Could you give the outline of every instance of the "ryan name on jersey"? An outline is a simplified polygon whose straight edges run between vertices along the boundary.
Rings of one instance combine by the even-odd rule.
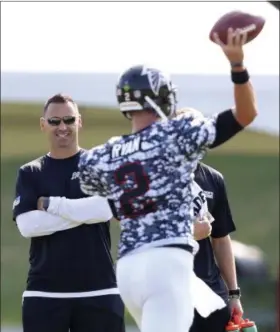
[[[127,142],[125,142],[121,144],[114,144],[112,148],[111,158],[114,159],[139,151],[141,147],[141,137],[137,137]]]

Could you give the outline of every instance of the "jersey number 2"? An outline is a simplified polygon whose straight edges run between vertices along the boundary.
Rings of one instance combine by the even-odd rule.
[[[148,199],[142,198],[149,189],[149,185],[150,181],[148,176],[145,172],[143,166],[139,163],[129,163],[122,166],[115,171],[115,180],[118,185],[122,187],[129,181],[133,181],[133,185],[131,185],[132,189],[127,189],[123,188],[123,193],[120,198],[120,202],[123,215],[128,218],[131,218],[147,214],[156,210],[156,203]],[[134,200],[136,204],[133,204]],[[139,207],[136,206],[138,203]]]

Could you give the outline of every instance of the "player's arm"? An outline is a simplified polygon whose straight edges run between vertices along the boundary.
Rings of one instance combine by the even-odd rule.
[[[235,290],[237,287],[237,282],[235,262],[234,255],[232,249],[231,240],[230,235],[225,235],[227,236],[216,238],[212,237],[212,244],[216,260],[220,270],[223,278],[229,290]]]
[[[233,231],[235,231],[235,226],[233,221],[227,196],[226,188],[224,180],[221,174],[216,174],[215,182],[216,188],[215,206],[214,207],[213,216],[215,219],[212,230],[212,244],[215,257],[223,278],[229,291],[229,307],[232,313],[242,318],[243,310],[238,293],[239,293],[236,272],[235,260],[232,248],[231,238],[229,234]]]
[[[251,124],[257,115],[257,109],[255,95],[253,86],[250,80],[249,81],[249,76],[246,70],[243,66],[232,68],[232,78],[234,85],[234,94],[235,106],[231,109],[218,114],[216,122],[216,134],[214,142],[210,144],[209,148],[214,148],[222,144],[227,141],[241,131],[246,127]]]
[[[237,111],[233,109],[226,110],[211,118],[204,117],[200,112],[188,108],[184,109],[185,114],[181,114],[177,119],[180,123],[178,126],[179,130],[178,131],[179,135],[177,139],[179,145],[183,151],[185,153],[190,156],[195,153],[207,148],[211,149],[219,146],[226,142],[245,128],[238,122],[236,117]]]
[[[79,175],[80,185],[81,189],[86,195],[91,196],[97,195],[105,197],[108,195],[102,183],[100,175],[98,171],[97,166],[99,159],[102,158],[102,150],[103,146],[99,147],[95,148],[85,152],[81,155],[78,167],[79,169]]]
[[[17,225],[22,236],[28,238],[54,234],[54,232],[68,229],[79,226],[81,224],[76,222],[75,223],[50,214],[46,212],[37,210],[37,195],[35,187],[33,183],[32,171],[20,168],[16,183],[16,193],[13,205],[13,218]]]
[[[212,231],[211,235],[212,239],[212,244],[215,256],[222,275],[229,290],[235,290],[238,286],[237,282],[236,269],[234,255],[232,250],[231,239],[229,234],[236,230],[233,220],[228,200],[225,184],[222,175],[217,175],[215,181],[217,188],[217,193],[215,199],[215,204],[213,213],[212,213],[215,220],[212,225]]]
[[[91,224],[95,223],[106,222],[112,218],[112,213],[107,199],[103,197],[97,196],[88,197],[77,199],[68,199],[64,197],[42,197],[42,208],[45,204],[47,207],[46,211],[54,215],[60,216],[64,219],[75,222]]]
[[[199,117],[194,116],[194,119],[191,124],[183,123],[181,127],[182,132],[186,131],[184,135],[188,135],[187,131],[189,130],[189,138],[187,144],[191,144],[188,153],[197,152],[201,149],[206,148],[214,148],[224,143],[234,136],[244,128],[253,122],[253,121],[257,115],[257,105],[255,97],[254,89],[250,80],[249,75],[243,64],[243,60],[244,56],[243,51],[243,45],[246,40],[246,34],[243,32],[235,32],[229,29],[228,36],[228,40],[226,45],[224,44],[216,37],[216,41],[220,46],[230,63],[231,67],[231,79],[234,84],[234,92],[235,108],[219,113],[216,119],[208,119],[201,116]]]
[[[248,72],[243,64],[244,55],[243,50],[243,46],[247,39],[247,34],[243,31],[234,31],[233,29],[229,29],[227,39],[227,44],[223,44],[217,34],[215,37],[215,41],[221,48],[230,63],[231,69],[231,79],[234,85],[234,96],[235,106],[232,110],[232,114],[228,112],[223,114],[220,114],[217,119],[217,126],[215,142],[209,147],[213,148],[223,143],[239,131],[251,124],[257,115],[257,104],[254,89]]]
[[[232,130],[233,127],[231,122],[232,120],[236,121],[231,110],[221,113],[216,117],[209,118],[205,117],[199,112],[189,108],[184,109],[179,111],[180,115],[175,118],[174,123],[175,131],[177,131],[177,142],[181,152],[190,158],[194,157],[197,158],[197,154],[212,146],[217,146],[234,136],[237,131]],[[231,130],[223,130],[225,128]],[[237,128],[240,128],[239,124]]]
[[[248,72],[245,67],[243,63],[244,57],[243,46],[247,40],[247,32],[240,30],[235,31],[229,28],[227,38],[227,43],[225,44],[220,40],[218,35],[216,33],[214,37],[216,43],[220,46],[228,61],[231,67],[231,79],[234,84],[234,98],[235,104],[234,113],[234,117],[240,126],[245,127],[249,125],[254,119],[257,115],[257,104],[255,96],[254,89],[249,76]]]

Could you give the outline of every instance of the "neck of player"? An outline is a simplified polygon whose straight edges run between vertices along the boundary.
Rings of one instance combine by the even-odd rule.
[[[154,122],[159,120],[159,119],[155,114],[154,112],[144,111],[138,111],[136,112],[131,112],[131,117],[132,133],[135,133],[140,131],[153,124]]]
[[[58,147],[50,147],[50,157],[54,158],[55,159],[65,159],[73,156],[79,152],[80,148],[78,144],[75,144],[75,145],[67,147],[60,148]]]

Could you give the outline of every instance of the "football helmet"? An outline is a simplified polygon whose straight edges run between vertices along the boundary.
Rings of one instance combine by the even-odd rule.
[[[144,110],[152,110],[160,117],[165,119],[170,117],[175,113],[177,101],[176,98],[176,89],[169,77],[159,70],[142,65],[138,65],[130,68],[120,75],[116,89],[117,99],[119,104],[120,110],[125,116],[129,118],[128,112]]]

